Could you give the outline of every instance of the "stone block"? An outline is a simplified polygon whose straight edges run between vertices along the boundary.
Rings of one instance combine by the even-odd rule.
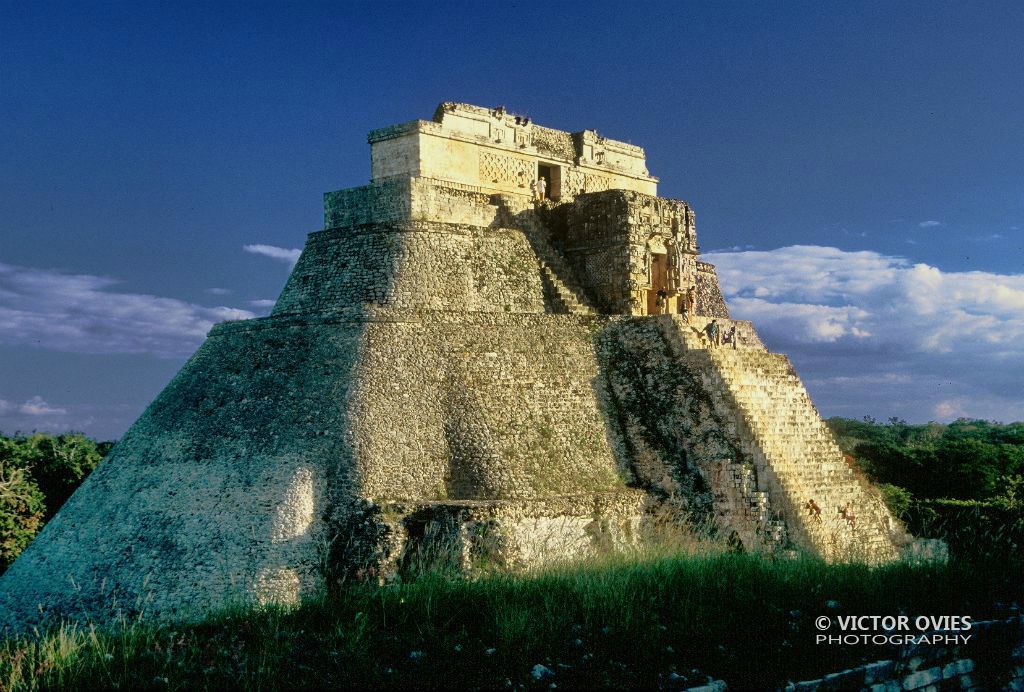
[[[871,685],[869,689],[873,692],[898,692],[903,689],[903,688],[899,680],[886,680]]]
[[[859,669],[849,669],[825,675],[822,679],[821,689],[830,690],[848,689],[852,687],[859,687],[864,680],[864,675],[863,670]]]
[[[934,667],[916,672],[903,678],[902,684],[903,690],[917,690],[936,683],[942,679],[942,669],[938,667]]]
[[[879,661],[864,666],[864,683],[867,685],[872,685],[892,678],[895,670],[895,661]]]
[[[729,688],[725,681],[721,680],[716,680],[706,685],[687,688],[687,692],[724,692]]]
[[[942,673],[944,678],[950,678],[970,673],[974,671],[974,661],[970,659],[961,659],[952,662],[943,667]]]

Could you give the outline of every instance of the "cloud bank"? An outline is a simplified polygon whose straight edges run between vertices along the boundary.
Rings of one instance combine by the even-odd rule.
[[[792,246],[769,251],[714,252],[703,258],[716,265],[733,317],[752,320],[772,350],[789,353],[825,415],[896,415],[912,420],[946,420],[964,415],[1002,420],[1024,419],[1024,399],[1018,391],[1024,367],[1024,275],[1006,275],[983,272],[945,272],[935,267],[869,251],[851,252],[820,246]]]
[[[4,399],[0,399],[0,414],[12,412],[24,415],[33,416],[42,416],[63,415],[68,412],[65,408],[56,407],[49,404],[41,397],[37,395],[32,397],[22,404],[18,405]]]
[[[261,244],[248,244],[243,246],[243,251],[260,255],[288,263],[290,267],[294,266],[301,254],[301,249],[293,249],[283,248],[276,246]]]
[[[57,271],[26,268],[0,263],[0,344],[27,346],[65,352],[104,354],[148,354],[166,358],[176,358],[193,352],[215,322],[250,318],[255,315],[250,311],[227,307],[206,307],[175,299],[143,294],[119,292],[111,289],[118,283],[115,279],[85,274],[69,274]]]
[[[42,396],[36,395],[19,404],[9,399],[0,397],[0,431],[9,434],[19,431],[25,432],[48,429],[64,431],[78,426],[75,416],[70,415],[67,408],[50,404]]]

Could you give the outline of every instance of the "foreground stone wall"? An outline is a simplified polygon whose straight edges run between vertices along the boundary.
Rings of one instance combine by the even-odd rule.
[[[791,683],[784,688],[785,692],[810,692],[818,690],[866,689],[872,692],[886,692],[890,690],[1024,690],[1024,620],[1018,615],[1001,620],[980,621],[972,623],[969,643],[944,645],[920,644],[901,647],[892,658],[828,674],[816,679]],[[927,633],[927,637],[948,636],[952,642],[965,632],[936,631]]]

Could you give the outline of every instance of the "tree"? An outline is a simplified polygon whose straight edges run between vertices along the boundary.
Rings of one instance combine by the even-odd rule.
[[[982,500],[993,494],[1001,471],[999,450],[997,446],[973,438],[950,439],[942,440],[936,451],[937,471],[936,487],[932,496],[941,497],[938,491],[944,486],[945,490],[944,496],[949,498]]]
[[[98,464],[104,455],[97,443],[80,433],[68,433],[57,436],[36,433],[22,440],[24,461],[45,497],[47,521],[52,517],[67,500],[84,479]],[[109,443],[101,443],[107,449],[111,448]]]
[[[0,571],[4,570],[24,549],[39,531],[43,522],[45,509],[43,493],[33,481],[26,468],[18,465],[13,459],[0,460]],[[7,450],[0,449],[0,454]],[[5,439],[0,445],[5,445]]]
[[[97,443],[76,432],[56,436],[34,432],[31,436],[0,437],[0,573],[16,558],[49,519],[53,516],[110,449],[114,443]]]

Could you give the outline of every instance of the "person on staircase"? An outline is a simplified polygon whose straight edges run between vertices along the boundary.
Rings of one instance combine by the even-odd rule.
[[[686,313],[688,320],[695,316],[696,300],[696,285],[691,285],[687,290],[685,295]]]
[[[736,348],[736,328],[734,324],[729,330],[725,332],[722,338],[722,343],[727,345],[731,344],[734,349]]]
[[[852,510],[852,502],[847,502],[845,506],[840,511],[840,515],[844,518],[851,529],[856,529],[856,517]]]
[[[544,177],[540,177],[537,181],[537,187],[538,199],[543,202],[546,198],[547,186],[548,186],[547,181]]]
[[[717,322],[714,318],[705,328],[708,338],[710,347],[717,347],[721,345],[720,336],[720,328]]]
[[[822,523],[821,513],[821,509],[820,507],[813,498],[809,498],[806,504],[806,507],[808,511],[808,515],[816,519],[818,523]]]

